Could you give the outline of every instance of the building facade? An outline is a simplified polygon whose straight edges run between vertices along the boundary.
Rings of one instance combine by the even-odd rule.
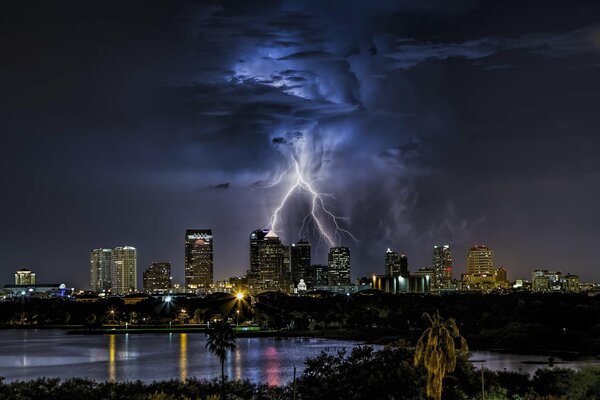
[[[203,290],[209,290],[213,284],[213,237],[212,230],[208,229],[204,230],[187,230],[185,236],[185,288],[192,291]]]
[[[171,287],[172,276],[171,278],[171,262],[153,262],[143,274],[143,287],[144,291],[149,293],[169,290]]]
[[[329,249],[328,258],[328,286],[349,286],[351,283],[350,253],[349,247],[333,247]]]
[[[385,255],[385,275],[388,276],[397,277],[401,276],[407,279],[408,275],[408,261],[406,255],[399,253],[388,248]]]
[[[311,244],[305,241],[300,241],[294,244],[291,244],[290,249],[290,272],[293,285],[296,286],[302,278],[306,283],[307,275],[307,271],[310,267],[311,263]]]
[[[470,275],[482,274],[494,276],[493,251],[484,245],[477,245],[470,248],[468,255],[467,262],[467,273]]]
[[[291,284],[287,261],[289,262],[289,251],[288,247],[283,245],[277,235],[273,231],[269,231],[262,240],[262,242],[258,247],[258,274],[257,291],[280,291],[289,292]]]
[[[107,291],[111,289],[111,280],[112,258],[112,249],[99,248],[91,251],[90,254],[90,290],[98,292]]]
[[[115,247],[112,251],[111,282],[112,290],[113,294],[125,294],[135,292],[137,291],[137,252],[135,248],[130,246],[125,246],[121,247]]]
[[[305,282],[308,289],[311,289],[318,286],[328,286],[328,276],[327,265],[310,265],[307,270],[306,275]]]
[[[452,280],[452,259],[451,250],[449,245],[435,245],[433,250],[432,261],[432,267],[434,271],[433,284],[434,288],[446,288],[450,287]]]
[[[36,274],[30,270],[25,268],[16,271],[15,276],[15,285],[35,285],[36,281]]]
[[[260,262],[259,249],[264,243],[265,236],[269,233],[269,229],[258,229],[251,232],[249,238],[249,268],[247,272],[247,278],[248,290],[253,293],[258,292],[259,288],[259,278]]]

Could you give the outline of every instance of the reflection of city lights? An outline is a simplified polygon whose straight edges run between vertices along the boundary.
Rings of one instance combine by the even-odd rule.
[[[108,373],[110,382],[111,381],[116,381],[116,335],[112,334],[114,335],[109,335],[109,369]]]
[[[184,382],[187,378],[187,333],[181,333],[180,336],[180,380]]]

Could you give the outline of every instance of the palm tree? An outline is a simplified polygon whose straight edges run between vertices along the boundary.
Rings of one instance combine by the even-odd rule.
[[[224,363],[227,357],[227,351],[236,349],[235,334],[230,324],[223,321],[212,323],[211,327],[207,331],[207,339],[206,348],[218,357],[221,365],[221,382],[223,388],[224,386],[225,377],[224,372]]]
[[[461,354],[468,354],[468,347],[466,341],[461,335],[454,319],[450,318],[445,320],[441,318],[438,311],[432,316],[425,312],[422,317],[428,321],[429,326],[422,334],[417,343],[414,359],[414,363],[415,367],[419,365],[422,359],[427,372],[427,378],[426,395],[436,400],[440,400],[443,388],[442,384],[443,380],[447,373],[453,372],[456,366],[456,354],[455,339],[460,340],[460,350]]]

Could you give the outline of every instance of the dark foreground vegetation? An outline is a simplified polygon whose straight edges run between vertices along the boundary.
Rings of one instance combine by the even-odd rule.
[[[404,347],[392,348],[376,351],[369,347],[360,347],[347,354],[341,352],[335,355],[322,354],[306,361],[306,369],[295,385],[277,386],[258,385],[245,381],[226,381],[223,386],[219,380],[203,381],[192,379],[182,382],[173,380],[145,384],[141,382],[114,383],[77,379],[62,381],[45,378],[31,381],[0,383],[0,398],[22,400],[28,399],[95,400],[138,400],[271,399],[331,400],[370,399],[420,400],[425,399],[426,372],[422,367],[414,368],[413,363],[414,350]],[[566,369],[540,370],[533,376],[519,373],[484,371],[485,400],[576,400],[600,399],[600,369],[589,368],[578,372]],[[444,379],[443,400],[481,399],[481,373],[462,357],[458,362],[456,370]]]
[[[446,317],[455,319],[461,332],[472,349],[506,349],[514,352],[549,351],[568,351],[591,355],[600,355],[600,297],[583,294],[540,294],[525,292],[505,294],[390,295],[379,291],[369,290],[351,296],[317,293],[312,296],[294,297],[278,293],[265,293],[256,297],[251,306],[249,297],[237,303],[233,295],[218,293],[202,298],[179,298],[169,303],[152,297],[135,304],[125,304],[122,299],[114,298],[88,303],[84,303],[58,299],[31,299],[0,303],[0,327],[82,326],[86,329],[109,324],[127,324],[131,327],[147,325],[166,326],[187,323],[203,323],[218,315],[241,323],[252,320],[266,328],[287,330],[286,335],[313,335],[351,339],[378,340],[382,338],[403,338],[414,344],[423,330],[423,312],[431,314],[437,310]]]

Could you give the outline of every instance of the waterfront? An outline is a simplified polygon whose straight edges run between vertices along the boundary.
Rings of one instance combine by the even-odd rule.
[[[205,349],[206,335],[199,333],[89,335],[66,335],[62,330],[1,330],[0,335],[0,376],[4,376],[8,381],[33,379],[42,376],[62,378],[85,377],[97,380],[113,380],[122,381],[139,379],[148,383],[155,380],[182,379],[192,377],[212,379],[220,375],[220,366],[215,356]],[[267,338],[237,338],[238,349],[226,360],[225,371],[228,377],[234,379],[247,379],[255,383],[265,383],[276,385],[287,383],[292,379],[294,366],[301,373],[305,358],[317,356],[321,351],[333,352],[344,349],[349,350],[363,343],[312,338],[289,338],[285,339]]]
[[[26,380],[44,376],[64,379],[74,377],[89,378],[100,381],[109,380],[123,381],[139,379],[146,382],[193,377],[211,379],[220,375],[220,367],[216,358],[205,349],[205,335],[198,333],[97,335],[66,335],[62,330],[1,330],[0,335],[0,375],[9,380]],[[230,356],[225,365],[226,375],[232,379],[247,379],[254,383],[283,384],[291,381],[295,366],[299,375],[302,371],[305,358],[317,356],[321,351],[333,352],[344,349],[349,350],[362,343],[358,342],[312,338],[292,338],[280,339],[264,338],[237,338],[238,349]],[[539,363],[549,360],[547,356],[531,356],[485,352],[475,352],[472,356],[476,368],[484,367],[490,369],[520,371],[532,373],[538,368],[548,365]],[[598,363],[593,360],[581,360],[562,363],[560,357],[554,357],[555,366],[577,368]]]

